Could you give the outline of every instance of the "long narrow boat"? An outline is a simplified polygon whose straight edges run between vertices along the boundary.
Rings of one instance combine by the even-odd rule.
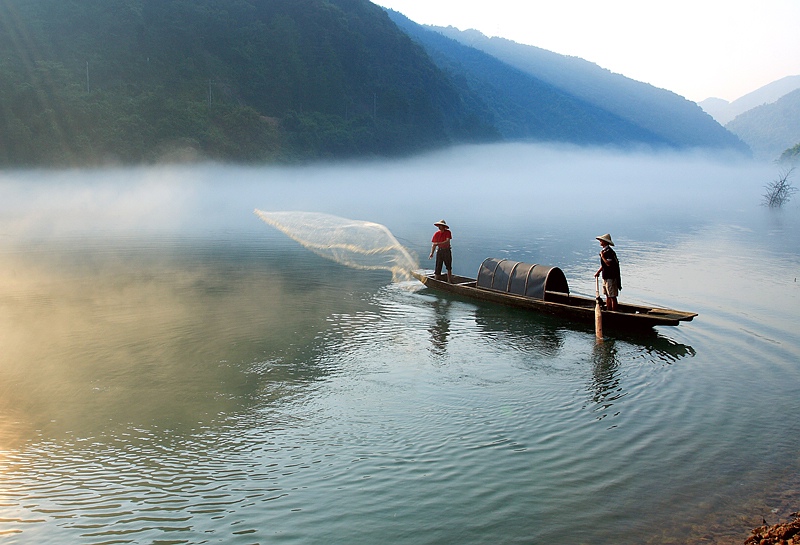
[[[480,266],[477,279],[454,275],[452,284],[444,276],[439,281],[430,271],[418,270],[411,274],[429,288],[473,299],[510,306],[577,321],[594,323],[596,299],[569,294],[569,287],[564,273],[558,268],[494,258],[488,258]],[[633,330],[665,325],[676,326],[682,321],[690,321],[698,314],[671,309],[619,303],[616,311],[602,310],[603,327]]]

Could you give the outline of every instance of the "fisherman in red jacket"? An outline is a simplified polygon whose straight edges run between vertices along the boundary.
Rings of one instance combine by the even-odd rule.
[[[432,246],[429,258],[433,258],[434,251],[436,251],[435,277],[438,281],[442,279],[442,272],[443,264],[447,270],[448,283],[453,283],[452,268],[452,257],[451,246],[452,234],[444,219],[433,224],[440,229],[432,236]]]

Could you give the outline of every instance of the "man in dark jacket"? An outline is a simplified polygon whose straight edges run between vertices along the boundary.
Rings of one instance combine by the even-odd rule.
[[[597,278],[602,272],[603,280],[604,292],[606,296],[606,304],[607,310],[613,311],[617,310],[617,299],[619,291],[622,289],[621,282],[621,275],[619,263],[616,253],[612,248],[614,244],[609,233],[596,237],[601,246],[600,258],[601,264],[595,275]]]

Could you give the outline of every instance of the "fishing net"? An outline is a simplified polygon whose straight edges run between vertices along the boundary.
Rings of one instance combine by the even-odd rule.
[[[305,247],[323,257],[352,268],[372,270],[386,270],[391,272],[395,281],[411,279],[409,272],[419,267],[418,261],[402,246],[385,226],[377,223],[348,219],[322,213],[306,212],[267,212],[255,209],[255,213],[266,223],[276,228]]]

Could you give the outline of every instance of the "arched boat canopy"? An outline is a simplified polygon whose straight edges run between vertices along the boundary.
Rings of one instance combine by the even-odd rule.
[[[569,287],[564,273],[558,268],[494,258],[487,258],[480,266],[476,283],[479,288],[490,289],[544,300],[546,291],[569,293]]]

